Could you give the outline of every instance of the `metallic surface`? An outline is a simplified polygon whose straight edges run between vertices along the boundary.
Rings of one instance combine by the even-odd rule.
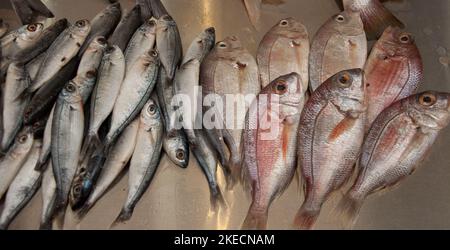
[[[127,223],[117,229],[238,229],[245,217],[250,201],[238,185],[233,192],[226,192],[225,196],[231,211],[221,211],[217,214],[209,214],[209,188],[202,173],[192,156],[190,166],[184,170],[177,167],[164,156],[154,180],[136,208],[133,218]],[[450,158],[447,153],[450,143],[450,129],[446,129],[441,135],[421,168],[397,188],[380,196],[371,197],[366,201],[355,229],[450,229]],[[216,28],[218,42],[231,34],[238,36],[249,51],[254,54],[261,39],[267,30],[282,18],[292,16],[303,22],[312,37],[317,30],[330,16],[339,12],[334,0],[286,0],[280,5],[263,5],[261,32],[257,31],[252,27],[241,0],[162,0],[167,9],[178,23],[185,51],[193,39],[205,28],[212,26]],[[450,91],[450,35],[448,28],[450,24],[450,1],[442,0],[398,0],[385,3],[406,25],[408,30],[413,33],[423,56],[425,67],[425,81],[420,90],[431,89],[441,91]],[[80,225],[73,223],[68,212],[66,223],[66,229],[107,229],[119,212],[126,197],[127,174],[91,211]],[[269,215],[268,229],[289,229],[303,197],[295,180],[284,195],[274,202]],[[72,22],[84,18],[92,18],[109,3],[105,0],[43,0],[58,18],[66,17]],[[11,225],[10,229],[38,229],[42,203],[40,191]],[[325,205],[316,228],[321,229],[339,229],[339,220],[333,217],[332,212],[342,194],[338,194]],[[7,0],[0,0],[0,16],[14,27],[18,26],[18,20],[15,16]],[[122,6],[128,10],[132,8],[134,0],[121,0]]]

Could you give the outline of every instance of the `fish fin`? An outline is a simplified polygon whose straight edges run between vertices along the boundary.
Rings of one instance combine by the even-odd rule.
[[[131,210],[123,208],[118,216],[112,224],[111,223],[110,229],[113,228],[117,227],[118,225],[122,224],[131,219],[133,212],[133,210]]]
[[[403,28],[406,26],[402,22],[393,15],[384,5],[377,1],[371,1],[368,7],[361,10],[361,16],[363,20],[365,29],[368,39],[372,40],[376,39],[382,35],[385,29],[390,26]]]
[[[328,141],[334,141],[337,139],[352,127],[354,126],[356,120],[350,117],[345,117],[333,130],[330,134],[328,138]]]
[[[268,215],[268,211],[266,210],[262,212],[255,210],[251,207],[250,208],[246,217],[241,227],[242,230],[266,230],[267,228]]]
[[[228,207],[228,206],[221,190],[219,186],[214,187],[216,188],[211,188],[210,192],[210,196],[211,210],[215,212],[217,212],[220,208],[225,209],[229,208]]]
[[[82,221],[86,216],[89,212],[93,206],[95,204],[90,203],[86,203],[77,211],[76,211],[75,215],[75,219],[76,219],[78,223]]]
[[[227,189],[227,190],[231,190],[235,185],[238,179],[238,176],[241,171],[240,169],[241,165],[241,154],[234,141],[234,139],[228,130],[224,130],[223,132],[223,136],[225,143],[229,149],[230,155],[228,162],[223,167],[224,173],[226,177]]]
[[[102,144],[100,139],[98,133],[92,134],[90,133],[84,143],[81,151],[80,158],[81,159],[83,159],[88,156],[89,152],[91,152],[97,148],[101,147]]]
[[[50,11],[46,5],[39,0],[27,0],[28,3],[30,8],[34,11],[32,12],[38,12],[34,14],[37,15],[41,15],[48,18],[53,18],[54,16],[54,14]]]
[[[48,165],[50,158],[50,153],[49,155],[44,161],[38,160],[34,169],[37,171],[44,172],[47,168],[49,164]]]
[[[313,208],[311,209],[306,207],[305,203],[300,209],[297,214],[294,220],[293,227],[294,229],[303,230],[311,230],[316,222],[320,214],[320,208]]]
[[[343,228],[348,229],[349,229],[353,228],[355,224],[361,208],[363,204],[364,198],[358,198],[354,196],[350,194],[350,192],[346,194],[338,204],[333,213],[338,218],[340,218]]]

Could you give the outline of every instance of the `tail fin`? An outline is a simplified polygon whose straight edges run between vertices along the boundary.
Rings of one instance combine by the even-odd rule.
[[[89,202],[87,202],[76,212],[75,217],[78,222],[82,221],[84,218],[89,212],[93,206],[93,204]]]
[[[404,24],[399,20],[386,8],[378,1],[372,1],[367,7],[360,10],[361,17],[363,21],[366,33],[369,40],[374,40],[381,36],[386,28],[390,26],[404,28]]]
[[[342,199],[339,203],[335,210],[336,215],[341,219],[342,225],[345,229],[352,229],[355,224],[361,208],[363,204],[364,200],[364,198],[360,198],[354,195],[353,196],[351,192],[348,192]]]
[[[268,211],[266,210],[262,212],[258,210],[253,209],[253,206],[251,206],[245,219],[241,227],[241,229],[246,230],[266,230],[267,228],[268,215]]]
[[[315,208],[311,209],[304,204],[300,209],[297,214],[294,220],[294,225],[292,226],[296,229],[301,230],[312,230],[320,214],[320,208]]]
[[[53,230],[53,222],[50,220],[46,220],[48,221],[44,221],[40,223],[39,231],[40,230]]]
[[[219,208],[221,208],[225,209],[228,207],[225,199],[219,186],[214,187],[216,188],[211,188],[210,194],[211,210],[215,212],[219,210]]]
[[[111,225],[110,228],[113,228],[119,225],[120,224],[124,223],[129,220],[131,219],[133,212],[134,211],[126,208],[123,208],[118,216],[115,220]]]

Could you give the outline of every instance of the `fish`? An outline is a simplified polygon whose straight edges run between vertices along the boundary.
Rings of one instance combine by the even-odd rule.
[[[79,162],[82,144],[84,136],[84,116],[82,98],[77,87],[69,82],[64,88],[58,97],[55,108],[52,122],[51,139],[51,155],[52,163],[56,184],[56,211],[62,211],[65,207],[67,203],[71,185]]]
[[[215,94],[214,103],[223,103],[223,110],[219,110],[221,105],[208,105],[205,99],[203,106],[205,120],[209,113],[222,114],[231,115],[231,119],[223,119],[217,116],[214,122],[215,128],[206,127],[206,132],[219,156],[219,160],[228,178],[228,183],[231,188],[236,181],[241,173],[242,151],[242,133],[245,126],[245,116],[249,105],[261,90],[258,67],[255,59],[242,45],[240,40],[236,36],[231,36],[217,43],[213,49],[204,60],[201,65],[200,76],[200,85],[202,86],[203,96],[207,96],[211,94]],[[225,107],[232,104],[226,102],[226,95],[242,95],[246,98],[237,98],[239,106],[239,110],[231,109],[235,111],[230,114],[230,109]],[[221,126],[221,130],[217,128],[217,125]]]
[[[441,131],[448,126],[450,119],[450,93],[427,91],[400,100],[393,104],[382,112],[374,122],[365,140],[358,166],[358,176],[354,184],[341,200],[336,210],[338,215],[342,218],[347,227],[351,227],[355,224],[360,210],[368,196],[388,190],[400,183],[413,173],[423,163]]]
[[[29,103],[24,112],[24,125],[30,125],[39,120],[44,116],[49,114],[60,92],[64,87],[67,82],[71,79],[77,70],[78,58],[75,57],[66,65],[49,80],[48,80],[46,84],[35,93]],[[27,90],[22,95],[28,95],[30,94]]]
[[[51,230],[53,227],[53,223],[55,214],[56,202],[56,184],[55,179],[53,173],[52,162],[48,161],[45,172],[43,173],[42,186],[41,193],[42,191],[42,210],[40,222],[40,230]]]
[[[367,41],[362,22],[358,12],[354,12],[349,9],[334,16],[323,25],[316,34],[312,41],[310,52],[309,66],[310,78],[310,90],[314,91],[324,82],[335,74],[343,70],[355,68],[364,68],[367,57]]]
[[[35,167],[36,170],[38,170],[42,171],[45,166],[46,168],[47,161],[48,163],[50,158],[51,152],[51,133],[53,120],[54,110],[55,108],[53,107],[45,126],[43,137],[42,142],[43,140],[43,143],[39,158]]]
[[[152,18],[152,11],[150,3],[148,0],[136,0],[136,6],[137,4],[140,8],[140,12],[141,22],[143,23]]]
[[[162,3],[161,0],[144,0],[148,2],[152,11],[152,15],[157,19],[158,19],[165,15],[169,15],[169,14],[165,7]]]
[[[157,81],[160,63],[159,55],[156,50],[151,50],[139,58],[130,71],[125,77],[113,109],[110,129],[105,140],[105,148],[108,150],[127,126],[139,115],[142,109],[149,99]]]
[[[82,46],[79,51],[79,55],[83,54],[89,45],[96,37],[101,36],[108,38],[113,32],[120,21],[122,13],[121,6],[119,2],[114,3],[110,4],[93,18],[90,23],[91,25],[91,29],[88,36],[87,35],[86,41]]]
[[[378,0],[342,0],[343,6],[345,10],[349,9],[359,12],[362,19],[367,36],[369,40],[374,40],[380,37],[388,26],[402,28],[406,26],[396,17]]]
[[[128,193],[126,201],[121,211],[113,225],[127,221],[131,218],[135,207],[149,186],[155,174],[159,164],[162,147],[163,132],[164,132],[161,113],[156,101],[150,99],[146,104],[143,109],[140,116],[140,122],[137,136],[137,140],[132,158],[131,159],[129,170]]]
[[[14,144],[7,153],[4,157],[0,163],[0,199],[3,197],[11,183],[27,158],[32,148],[34,141],[34,137],[30,127],[24,127],[21,131],[17,136]]]
[[[7,152],[21,128],[23,119],[23,113],[31,98],[30,96],[21,97],[21,93],[29,86],[31,81],[24,65],[18,65],[14,62],[9,66],[3,93],[3,116],[2,114],[3,120],[2,124],[3,126],[3,134],[1,142],[1,152]]]
[[[28,73],[31,81],[33,81],[34,80],[41,65],[46,56],[46,52],[43,52],[28,63],[26,65],[26,70]]]
[[[145,53],[154,48],[156,41],[156,22],[153,20],[147,20],[144,24],[137,29],[127,46],[125,52],[126,72],[129,72],[141,55]]]
[[[82,219],[96,203],[111,187],[129,162],[133,154],[137,139],[137,135],[139,127],[139,118],[136,118],[124,131],[120,136],[106,158],[103,168],[93,189],[86,202],[77,213],[78,219]]]
[[[169,78],[164,68],[160,67],[156,89],[162,115],[163,121],[165,125],[165,130],[163,142],[163,147],[169,158],[174,164],[182,168],[187,168],[189,161],[189,148],[186,136],[179,125],[177,118],[178,118],[175,108],[172,104],[175,92],[173,82]]]
[[[90,113],[90,118],[88,134],[82,150],[82,158],[84,157],[89,148],[95,145],[99,146],[101,143],[98,134],[98,132],[101,126],[113,111],[114,105],[119,94],[125,74],[125,61],[123,53],[116,45],[107,49],[101,63],[98,74],[97,81],[91,100]]]
[[[305,199],[294,220],[294,229],[312,229],[319,215],[322,206],[333,192],[341,188],[351,177],[363,143],[366,107],[365,98],[365,87],[362,69],[352,69],[337,73],[318,88],[307,102],[301,115],[298,136],[298,166],[301,170],[304,187]]]
[[[97,36],[99,37],[94,38],[82,56],[79,64],[77,72],[77,76],[82,76],[80,77],[86,76],[88,72],[92,72],[97,71],[100,66],[103,56],[108,46],[106,39],[102,36]]]
[[[31,151],[24,162],[23,165],[10,185],[6,196],[3,210],[0,217],[0,230],[6,230],[12,221],[34,196],[40,187],[42,179],[42,172],[34,170],[34,167],[38,158],[42,143],[40,140],[35,140],[32,145]]]
[[[167,15],[163,15],[157,20],[156,25],[156,47],[160,54],[161,63],[166,71],[169,79],[173,79],[177,68],[182,60],[182,45],[180,36],[178,28],[176,23],[171,16]]]
[[[58,36],[58,37],[47,50],[47,54],[41,65],[35,78],[28,90],[29,93],[33,93],[44,86],[65,66],[76,56],[80,48],[86,39],[91,29],[91,26],[88,20],[78,20],[75,24],[71,25]]]
[[[215,27],[211,27],[206,29],[197,36],[190,45],[182,61],[181,65],[185,64],[189,61],[196,59],[201,63],[210,51],[211,51],[215,44]]]
[[[53,18],[54,14],[48,8],[41,0],[11,0],[11,3],[13,8],[20,20],[22,24],[29,24],[34,22],[40,16],[48,18]]]
[[[261,16],[262,0],[244,0],[244,4],[247,11],[247,13],[252,25],[257,29],[259,27]]]
[[[424,71],[422,59],[418,49],[411,34],[404,31],[398,28],[389,27],[385,31],[380,39],[374,46],[365,66],[365,79],[367,87],[367,100],[368,108],[367,113],[366,132],[368,132],[373,122],[383,110],[398,100],[405,98],[415,93],[422,82],[424,78]]]
[[[304,85],[302,89],[306,92],[309,81],[309,71],[308,73],[309,61],[310,45],[308,32],[305,26],[300,22],[292,18],[285,18],[280,21],[268,31],[260,43],[257,53],[257,58],[262,88],[266,87],[268,85],[274,80],[279,77],[294,72],[298,73],[301,77]]]
[[[263,230],[267,228],[267,221],[269,209],[276,197],[281,195],[291,182],[297,168],[297,136],[301,112],[306,100],[301,76],[297,72],[293,72],[279,77],[265,87],[251,105],[246,118],[243,140],[244,148],[244,164],[242,176],[246,187],[251,190],[252,202],[247,215],[242,225],[242,229]]]
[[[108,40],[110,45],[117,45],[124,52],[126,48],[128,43],[137,29],[141,26],[141,9],[139,5],[137,5],[123,17]]]
[[[1,38],[6,34],[8,33],[9,29],[9,24],[2,19],[0,17],[0,38]]]

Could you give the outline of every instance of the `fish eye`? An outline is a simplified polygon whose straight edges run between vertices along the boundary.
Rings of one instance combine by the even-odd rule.
[[[84,20],[80,20],[78,21],[74,24],[78,27],[83,27],[87,24],[86,23]]]
[[[36,31],[38,27],[37,24],[31,24],[27,26],[27,30],[31,32],[35,32]]]
[[[151,50],[150,52],[150,56],[155,58],[158,57],[158,52],[155,50]]]
[[[106,41],[105,37],[99,37],[97,40],[98,43],[102,45],[105,45],[107,41]]]
[[[176,158],[179,160],[183,160],[185,159],[185,155],[183,150],[179,149],[180,150],[177,150],[176,154]]]
[[[71,84],[67,84],[65,88],[67,92],[72,93],[76,91],[76,87],[75,85],[70,83]]]
[[[402,34],[401,34],[399,38],[399,41],[402,43],[407,44],[405,43],[410,43],[412,40],[411,35],[410,35],[406,33]]]
[[[86,74],[86,77],[89,79],[95,78],[97,75],[97,71],[95,70],[90,70],[92,71],[88,71]]]
[[[353,81],[353,80],[351,76],[348,72],[343,72],[345,73],[340,74],[337,79],[338,83],[343,87],[347,88],[348,86],[349,88]]]
[[[226,43],[224,42],[220,42],[219,45],[220,48],[224,48],[223,49],[228,47]]]
[[[27,135],[23,135],[21,136],[20,136],[18,141],[20,141],[18,142],[22,144],[25,143],[27,141],[28,137]]]
[[[151,104],[147,109],[147,111],[150,113],[148,114],[154,115],[156,112],[156,106],[155,104]]]
[[[419,97],[419,103],[423,106],[429,107],[434,105],[437,101],[437,97],[434,94],[430,93],[425,93]]]
[[[149,20],[148,22],[149,26],[155,26],[156,24],[155,20],[151,19],[153,20]]]
[[[74,187],[74,194],[78,195],[81,194],[81,187],[78,185]]]
[[[282,94],[286,93],[287,89],[286,82],[282,80],[281,80],[277,82],[275,86],[275,91],[278,95],[282,95]]]
[[[345,17],[342,15],[337,15],[335,19],[336,21],[341,23],[345,21]]]
[[[280,22],[280,26],[284,27],[287,26],[288,26],[289,22],[287,20],[283,20]]]

